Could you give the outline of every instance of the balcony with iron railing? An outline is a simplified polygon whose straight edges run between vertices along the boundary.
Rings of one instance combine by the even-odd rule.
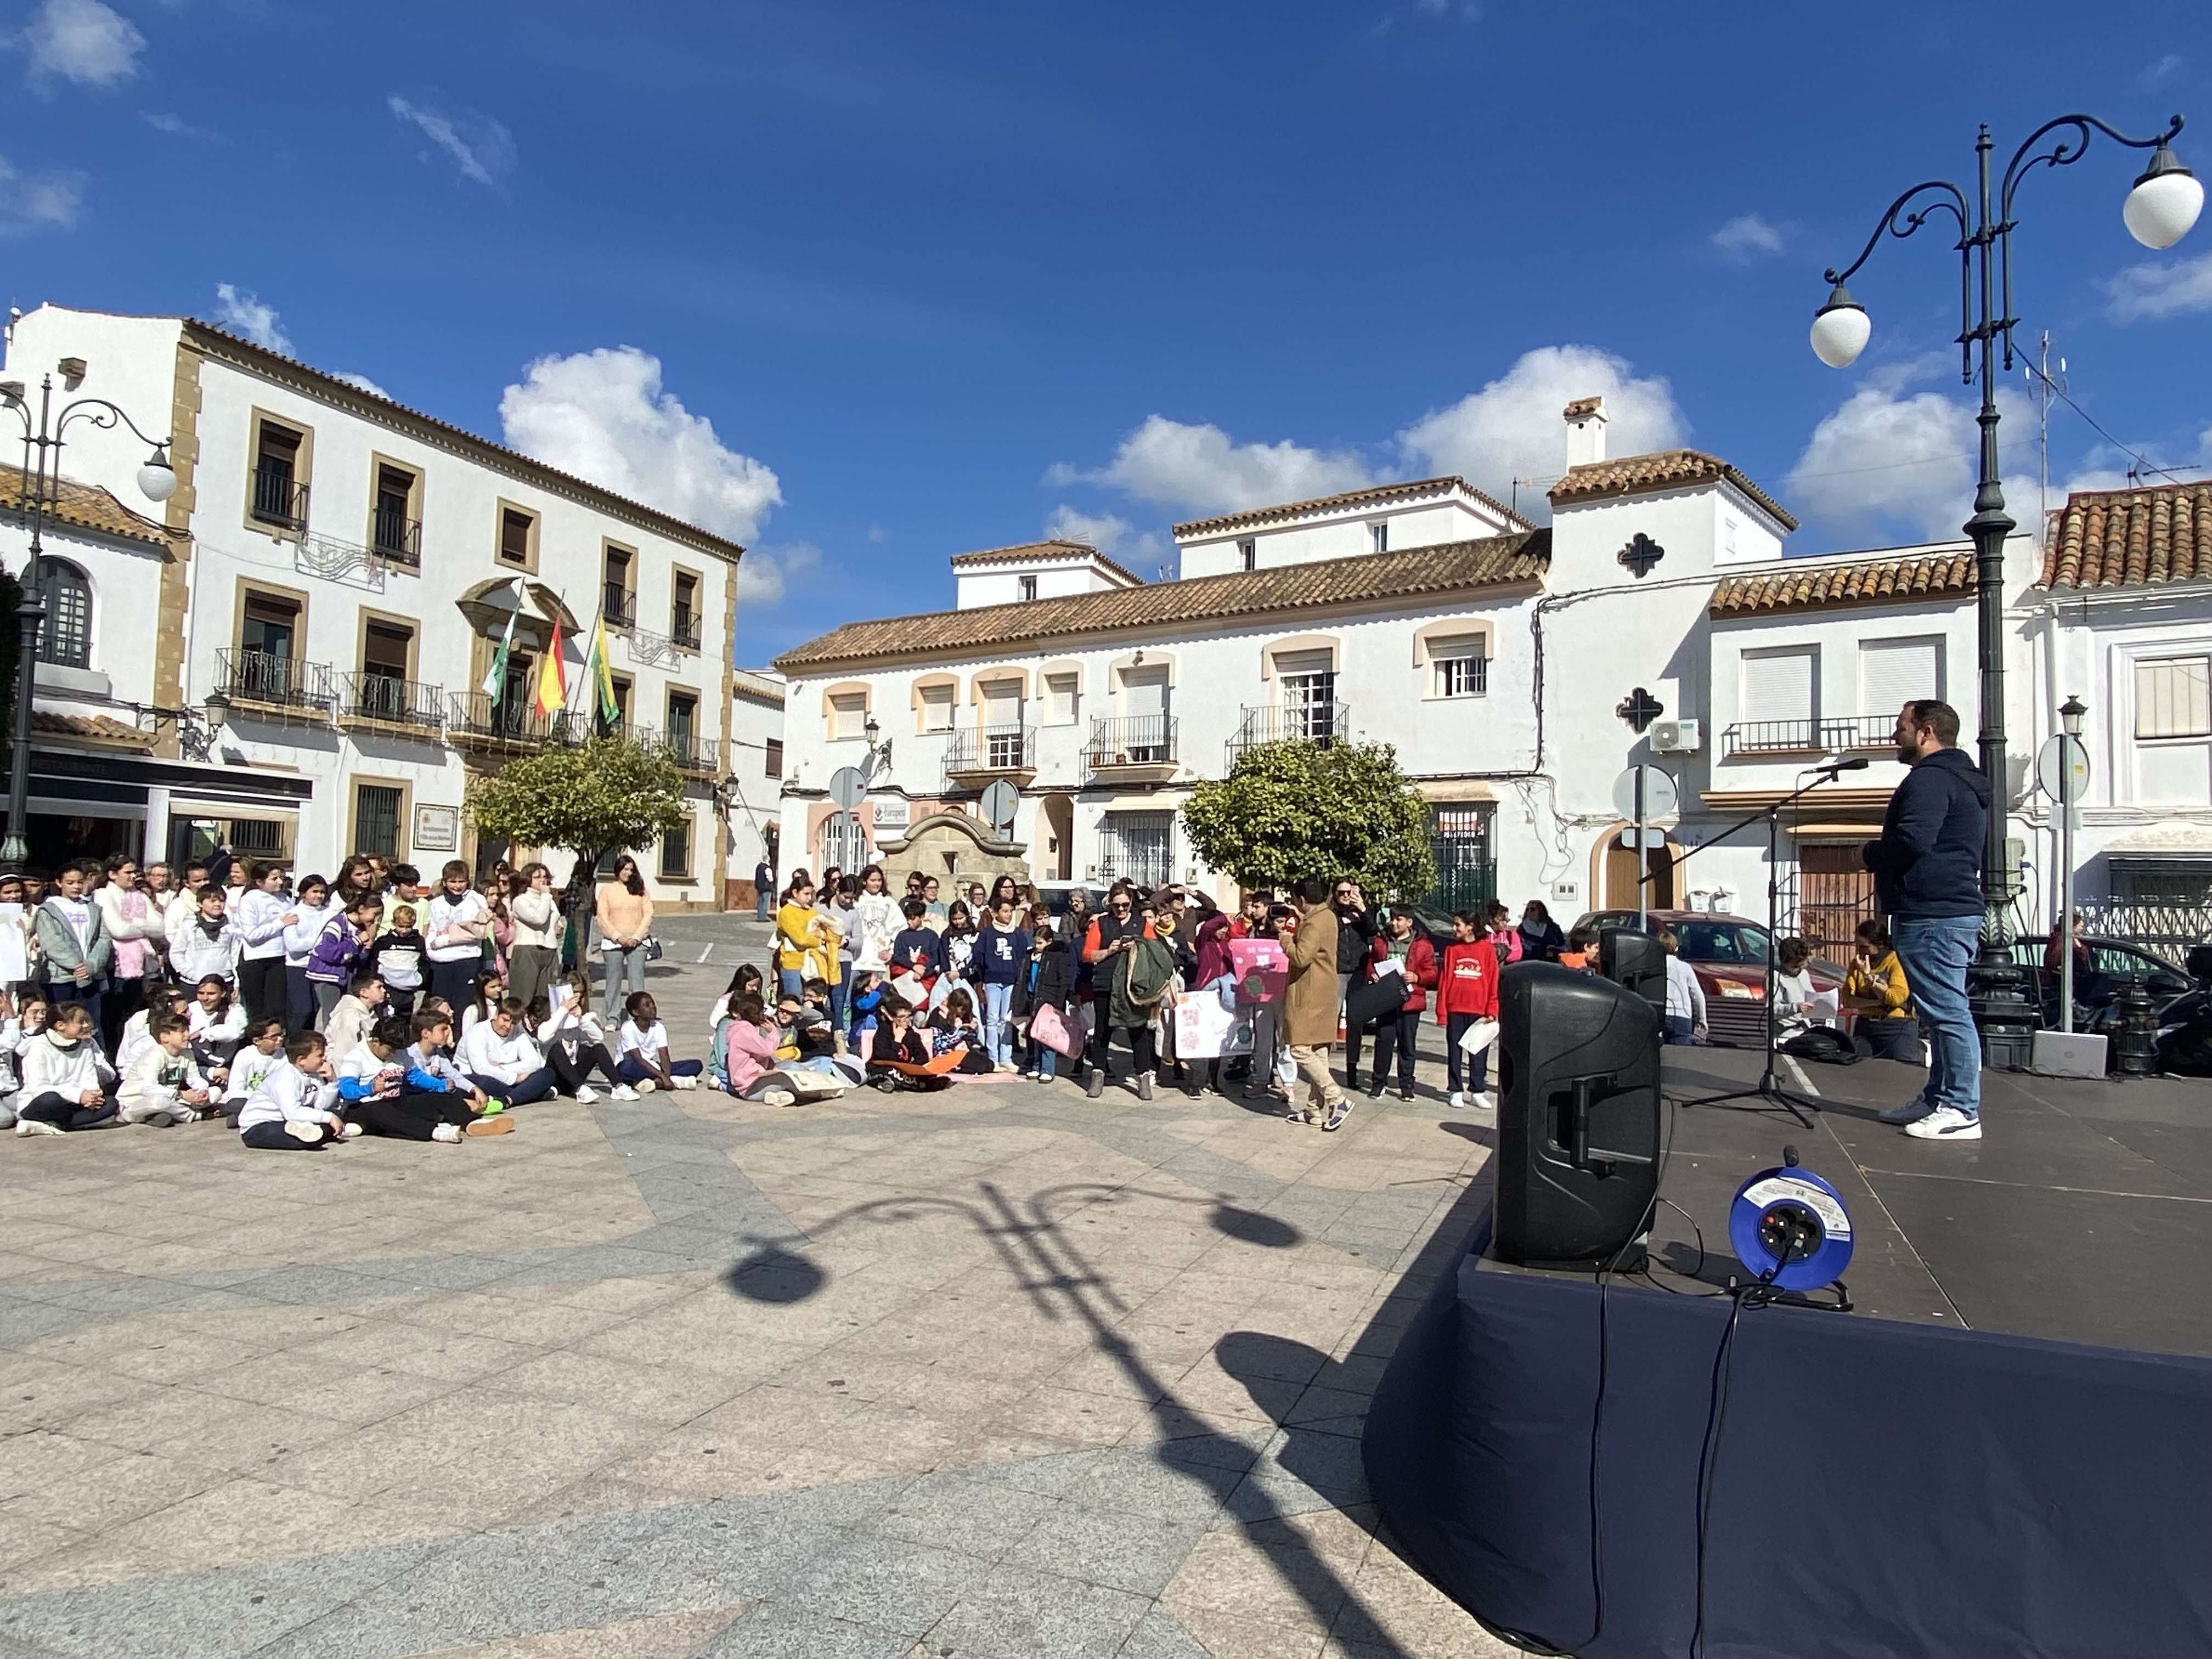
[[[1243,705],[1237,731],[1226,745],[1226,763],[1231,769],[1247,750],[1267,743],[1285,741],[1307,742],[1323,747],[1350,739],[1352,733],[1348,703],[1338,701],[1281,705]]]
[[[270,714],[286,720],[327,720],[337,702],[331,665],[261,650],[223,647],[216,651],[217,684],[234,708]]]
[[[1824,755],[1852,750],[1882,749],[1890,746],[1896,718],[1893,714],[1838,718],[1745,721],[1730,725],[1722,734],[1723,758]]]
[[[337,717],[342,725],[360,726],[434,738],[442,732],[447,706],[447,694],[441,686],[414,681],[372,669],[338,674]]]
[[[1000,725],[957,727],[945,733],[944,770],[948,785],[956,789],[977,788],[1001,778],[1022,787],[1034,779],[1036,769],[1036,728],[1019,724]]]
[[[1172,777],[1178,767],[1178,720],[1170,714],[1096,718],[1091,723],[1091,738],[1083,753],[1086,773],[1104,781],[1134,782],[1164,782]]]
[[[550,741],[566,740],[572,726],[565,712],[549,715],[538,713],[528,698],[495,698],[479,691],[447,693],[446,726],[450,741],[460,746],[485,749],[528,749],[540,747]]]
[[[665,757],[687,773],[712,775],[720,774],[720,741],[683,728],[662,729],[639,726],[623,732],[650,754]]]
[[[380,505],[373,514],[372,551],[377,558],[387,563],[413,569],[421,567],[421,521],[409,518],[404,510]]]
[[[289,467],[258,465],[253,477],[251,517],[257,522],[295,533],[305,531],[308,519],[310,489],[306,483],[295,482]]]
[[[635,592],[621,583],[611,581],[603,584],[602,611],[605,621],[611,629],[623,629],[633,628],[637,623],[636,599]]]
[[[673,644],[679,648],[696,651],[701,648],[702,641],[702,619],[700,614],[684,605],[672,607],[670,634]]]

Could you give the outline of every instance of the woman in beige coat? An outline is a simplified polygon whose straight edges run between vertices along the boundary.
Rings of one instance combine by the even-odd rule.
[[[1287,950],[1289,977],[1284,1000],[1283,1025],[1288,1051],[1308,1090],[1304,1104],[1293,1104],[1288,1115],[1293,1121],[1337,1129],[1351,1108],[1329,1070],[1328,1051],[1336,1038],[1340,1008],[1336,969],[1338,921],[1328,902],[1332,884],[1324,881],[1303,883],[1295,896],[1298,918]]]

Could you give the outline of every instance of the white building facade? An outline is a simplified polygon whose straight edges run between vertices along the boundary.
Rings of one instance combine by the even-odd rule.
[[[1457,478],[1421,481],[1177,526],[1185,574],[1176,582],[1112,586],[846,626],[779,659],[790,681],[783,836],[788,862],[906,864],[939,873],[1017,860],[1039,880],[1195,880],[1229,897],[1229,873],[1203,868],[1179,832],[1177,810],[1199,780],[1222,775],[1243,747],[1270,738],[1385,740],[1430,805],[1442,904],[1542,899],[1564,922],[1585,911],[1650,905],[1765,914],[1768,869],[1761,813],[1832,757],[1865,762],[1785,811],[1779,876],[1784,919],[1839,950],[1874,900],[1858,857],[1901,773],[1887,738],[1902,701],[1938,696],[1959,708],[1969,745],[1978,721],[1973,559],[1965,543],[1805,559],[1784,556],[1795,520],[1752,481],[1719,459],[1689,450],[1608,459],[1601,403],[1584,398],[1565,410],[1566,473],[1550,492],[1552,525],[1539,530]],[[1625,768],[1642,763],[1667,772],[1680,798],[1663,850],[1626,847],[1613,787]],[[2024,657],[2039,571],[2031,538],[2008,549],[2008,610]],[[2014,674],[2007,691],[2017,785],[2037,730],[2032,678]],[[979,792],[999,781],[1018,792],[1011,823],[981,823]],[[866,786],[849,817],[830,797],[832,775],[850,768]],[[1036,560],[1029,548],[963,560]]]
[[[731,667],[739,546],[191,319],[124,317],[45,306],[15,322],[4,374],[35,404],[42,377],[56,376],[55,397],[106,397],[171,447],[178,486],[148,542],[111,535],[77,548],[50,539],[42,589],[68,592],[73,623],[43,644],[38,708],[45,721],[103,722],[115,757],[106,798],[48,787],[78,766],[63,757],[87,742],[56,727],[34,744],[33,854],[125,849],[144,859],[182,859],[216,843],[325,873],[356,849],[424,866],[538,852],[480,842],[463,809],[471,778],[601,724],[580,673],[595,624],[605,618],[620,727],[675,761],[687,779],[688,823],[639,858],[662,908],[720,909],[732,851],[722,807],[735,719]],[[78,422],[68,430],[62,474],[127,507],[146,447],[126,431]],[[549,717],[533,707],[544,653],[559,649],[571,690],[566,708]],[[58,824],[97,819],[96,846]],[[561,875],[567,855],[544,848]],[[142,734],[127,754],[119,731]]]

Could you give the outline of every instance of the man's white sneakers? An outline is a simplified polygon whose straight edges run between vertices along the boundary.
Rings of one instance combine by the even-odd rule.
[[[1905,1133],[1916,1138],[1944,1140],[1974,1141],[1982,1139],[1982,1128],[1978,1116],[1970,1117],[1954,1107],[1942,1106],[1905,1126]]]

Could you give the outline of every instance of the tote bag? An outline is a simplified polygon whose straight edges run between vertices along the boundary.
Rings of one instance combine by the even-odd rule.
[[[1048,1003],[1038,1006],[1030,1019],[1029,1031],[1030,1038],[1064,1057],[1073,1057],[1082,1052],[1083,1040],[1059,1009]]]

